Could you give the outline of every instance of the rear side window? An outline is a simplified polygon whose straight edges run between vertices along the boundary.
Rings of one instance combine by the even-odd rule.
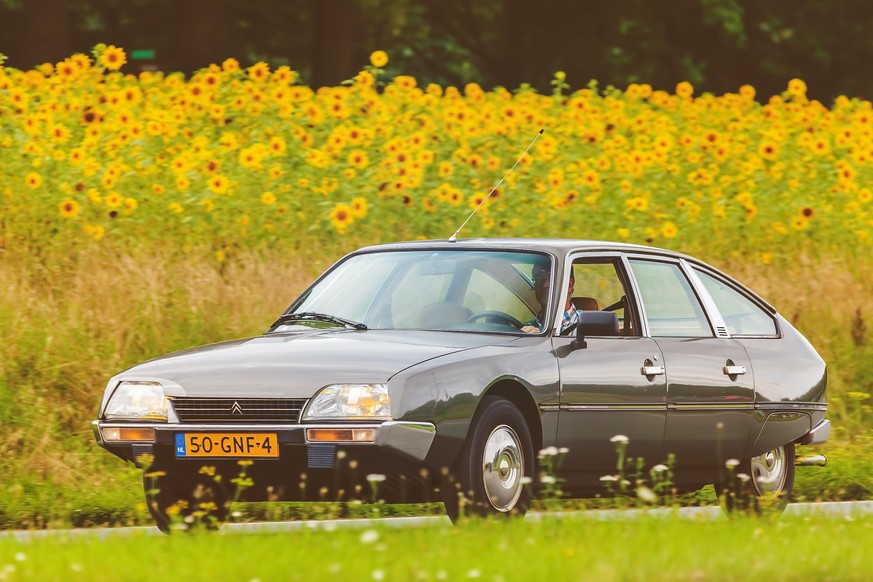
[[[641,298],[645,310],[650,332],[653,337],[713,337],[713,332],[702,307],[689,282],[677,264],[642,260],[629,260],[640,290]]]
[[[756,304],[735,289],[705,272],[695,268],[694,270],[716,304],[732,336],[773,336],[778,333],[775,320]]]

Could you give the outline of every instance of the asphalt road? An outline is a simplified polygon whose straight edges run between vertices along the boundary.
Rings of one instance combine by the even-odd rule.
[[[328,531],[340,528],[359,528],[377,526],[384,527],[450,527],[451,523],[447,516],[427,516],[368,519],[317,520],[226,524],[217,535],[231,535],[288,532],[303,529],[318,529]],[[726,518],[718,506],[700,507],[616,510],[591,510],[582,512],[552,513],[530,512],[524,519],[528,521],[537,521],[545,518],[558,519],[563,515],[570,515],[576,518],[599,520],[661,518],[676,516],[683,519],[714,520]],[[49,530],[12,530],[0,532],[0,539],[14,538],[22,542],[45,537],[94,537],[99,538],[133,536],[157,536],[164,535],[155,527],[137,527],[63,529]],[[808,515],[812,517],[825,515],[850,517],[873,514],[873,501],[851,501],[847,502],[793,503],[788,505],[785,513],[789,515]]]

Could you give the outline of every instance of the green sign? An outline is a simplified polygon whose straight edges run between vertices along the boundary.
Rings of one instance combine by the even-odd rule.
[[[155,58],[155,49],[141,49],[139,50],[133,50],[130,55],[132,60],[151,60]]]

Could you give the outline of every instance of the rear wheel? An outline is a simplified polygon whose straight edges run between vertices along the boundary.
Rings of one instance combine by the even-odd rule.
[[[481,403],[480,411],[474,419],[465,448],[453,474],[455,480],[442,489],[446,511],[452,521],[456,522],[465,515],[523,516],[526,512],[530,501],[531,482],[534,472],[534,456],[530,433],[523,416],[516,406],[507,400],[493,396],[486,396]]]
[[[175,530],[190,531],[197,529],[218,530],[228,518],[230,507],[230,500],[221,484],[216,480],[175,478],[160,471],[148,471],[143,474],[143,485],[147,508],[157,527],[163,532],[168,534]]]
[[[716,485],[716,490],[721,506],[728,515],[740,511],[758,513],[767,512],[782,513],[790,500],[795,477],[795,449],[792,443],[777,448],[743,462],[735,468],[727,481]]]

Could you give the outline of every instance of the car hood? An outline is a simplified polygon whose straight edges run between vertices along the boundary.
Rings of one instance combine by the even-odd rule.
[[[383,383],[402,370],[419,363],[453,353],[489,345],[501,345],[517,340],[517,336],[423,331],[393,331],[317,330],[266,335],[204,346],[162,356],[130,368],[112,380],[162,380],[168,395],[204,397],[264,397],[309,398],[322,386],[338,383]]]

